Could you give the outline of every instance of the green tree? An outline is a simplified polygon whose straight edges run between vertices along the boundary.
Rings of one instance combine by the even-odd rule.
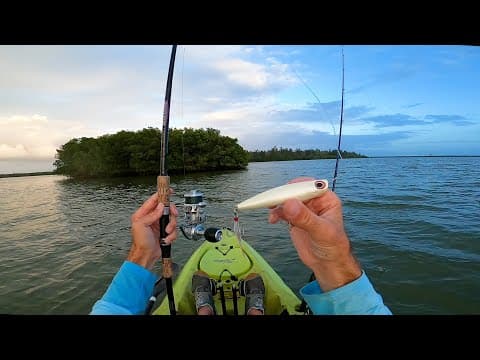
[[[266,151],[264,150],[257,150],[248,152],[249,158],[249,162],[281,161],[298,160],[327,159],[335,159],[337,156],[337,150],[330,150],[308,149],[306,150],[286,148],[278,148],[275,146],[271,149]],[[341,154],[342,158],[364,158],[367,156],[353,152],[343,151],[342,149]]]
[[[129,131],[121,131],[115,134],[109,134],[94,138],[75,138],[62,145],[57,151],[54,164],[56,173],[68,175],[74,177],[107,177],[133,175],[151,175],[159,173],[160,157],[161,131],[156,128],[146,128],[135,132]],[[192,172],[213,170],[244,169],[248,164],[248,153],[238,144],[236,139],[220,135],[220,131],[215,129],[197,129],[185,128],[183,129],[170,129],[167,160],[169,173]]]

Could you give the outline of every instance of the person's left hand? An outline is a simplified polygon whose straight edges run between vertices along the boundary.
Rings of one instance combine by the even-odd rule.
[[[127,260],[138,264],[152,271],[155,264],[161,257],[161,250],[159,242],[160,231],[159,226],[159,220],[163,213],[164,207],[163,203],[158,203],[158,193],[154,193],[132,216],[131,221],[132,246],[128,255]],[[168,235],[165,239],[166,244],[170,244],[177,238],[177,230],[176,230],[178,211],[174,203],[170,202],[170,219],[166,229]]]

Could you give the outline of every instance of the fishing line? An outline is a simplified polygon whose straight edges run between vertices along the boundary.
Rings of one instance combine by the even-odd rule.
[[[332,181],[332,191],[335,191],[335,187],[338,176],[338,170],[339,160],[343,159],[341,155],[341,142],[343,123],[344,101],[344,48],[342,45],[342,95],[341,100],[340,119],[340,123],[338,141],[336,160],[334,174]],[[292,69],[295,74],[315,98],[318,102],[325,115],[327,115],[323,109],[322,103],[319,98],[312,89],[294,69]],[[332,127],[334,136],[336,135],[335,127],[332,120],[327,116],[326,116],[329,120]]]
[[[320,100],[313,90],[310,87],[300,76],[296,71],[295,69],[292,69],[295,74],[299,79],[305,86],[315,98],[318,102],[318,103],[326,118],[328,118],[333,130],[333,135],[336,136],[336,132],[335,127],[332,120],[329,118],[327,114],[323,108],[323,106]]]

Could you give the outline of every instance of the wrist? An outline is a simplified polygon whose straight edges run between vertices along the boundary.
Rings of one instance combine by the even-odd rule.
[[[132,247],[132,248],[129,253],[126,260],[137,264],[147,269],[148,270],[153,270],[154,265],[158,261],[160,257],[157,255],[147,252],[138,251],[135,247]]]
[[[320,264],[313,269],[316,279],[322,290],[324,292],[330,291],[336,289],[356,280],[362,275],[362,271],[360,265],[352,254],[350,253],[343,258],[333,261],[331,261]]]

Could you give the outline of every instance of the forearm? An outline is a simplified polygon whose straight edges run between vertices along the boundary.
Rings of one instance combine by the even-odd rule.
[[[138,315],[144,312],[149,298],[152,294],[157,276],[145,268],[135,263],[129,261],[125,261],[115,276],[106,292],[100,300],[96,302],[92,309],[91,315]]]
[[[384,305],[382,297],[376,292],[366,274],[362,272],[361,276],[357,279],[345,285],[329,291],[323,292],[317,281],[312,282],[303,287],[300,292],[312,311],[316,315],[327,314],[334,315],[392,315],[391,311]]]

